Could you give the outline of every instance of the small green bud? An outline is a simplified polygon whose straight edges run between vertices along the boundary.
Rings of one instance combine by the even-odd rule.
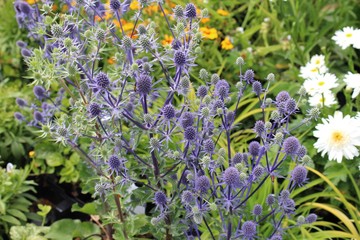
[[[307,92],[304,86],[301,86],[298,92],[298,94],[302,96],[306,95]]]
[[[216,113],[217,111],[217,115],[222,115],[223,113],[223,109],[221,108],[217,108]]]
[[[271,105],[272,103],[272,99],[270,98],[266,98],[265,103],[267,105]]]
[[[274,138],[277,143],[281,143],[283,141],[284,135],[283,133],[280,132],[276,133],[276,134]]]
[[[139,66],[135,61],[131,66],[131,70],[134,71],[138,70]]]
[[[237,65],[241,66],[245,64],[245,62],[243,58],[242,57],[238,57],[236,60],[236,65]]]
[[[147,124],[151,124],[153,120],[152,116],[150,115],[152,114],[146,113],[148,114],[144,114],[144,122]]]
[[[239,176],[241,181],[245,181],[247,178],[248,177],[246,173],[242,172],[241,172]]]
[[[201,109],[202,116],[206,118],[209,117],[210,113],[210,109],[207,107],[205,107]]]
[[[202,52],[202,51],[201,47],[197,46],[199,47],[196,47],[194,51],[196,55],[197,54],[201,54]]]
[[[67,48],[71,48],[73,44],[73,43],[72,39],[71,39],[67,37],[68,38],[65,38],[64,42],[64,46]]]
[[[211,83],[212,85],[216,85],[216,84],[220,79],[219,75],[215,73],[216,74],[212,74],[211,79]]]
[[[60,38],[63,34],[63,30],[61,25],[57,24],[53,24],[51,27],[51,32],[53,37],[56,38]]]
[[[271,112],[270,119],[274,120],[278,120],[280,117],[280,113],[279,112],[275,110],[276,111]]]
[[[130,37],[125,35],[122,40],[122,44],[124,48],[128,50],[131,49],[132,43],[132,41]]]
[[[216,203],[209,203],[209,207],[211,211],[216,211],[217,210],[217,206]]]
[[[265,123],[265,128],[266,130],[270,130],[272,127],[272,123],[268,121],[266,122]]]
[[[51,25],[53,22],[53,18],[49,16],[46,16],[44,20],[44,24],[47,26]]]
[[[244,86],[242,82],[237,82],[236,84],[236,88],[239,90],[243,89]]]
[[[201,17],[203,18],[207,18],[209,14],[208,10],[206,8],[202,10],[201,13]]]
[[[208,72],[204,69],[201,69],[199,73],[200,80],[201,79],[205,81],[207,80],[209,76]]]
[[[218,155],[221,156],[225,157],[226,156],[226,152],[224,148],[220,148],[218,152]]]
[[[204,103],[208,105],[208,103],[209,105],[211,101],[211,97],[208,95],[206,95],[203,99]]]
[[[275,79],[275,75],[273,73],[269,73],[266,79],[269,81],[274,81]]]
[[[91,30],[86,30],[84,34],[85,38],[91,38],[92,34]]]
[[[180,81],[180,84],[182,88],[189,88],[190,86],[190,80],[187,76],[183,76]]]
[[[96,32],[95,37],[98,41],[102,42],[105,41],[106,37],[106,32],[102,29],[98,29]]]

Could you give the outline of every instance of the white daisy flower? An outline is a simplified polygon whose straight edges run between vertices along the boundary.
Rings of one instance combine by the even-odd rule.
[[[350,72],[348,72],[344,77],[344,81],[347,85],[347,87],[354,89],[352,94],[352,98],[354,98],[358,96],[360,92],[360,74],[358,73],[354,74]]]
[[[360,41],[359,36],[359,35],[356,31],[359,29],[355,29],[352,27],[345,27],[341,30],[339,30],[335,32],[335,36],[332,37],[332,41],[333,39],[336,43],[338,45],[343,49],[345,49],[351,45],[352,44],[356,43],[357,46],[359,44],[356,42]]]
[[[359,49],[360,49],[360,40],[359,42],[360,38],[360,29],[356,29],[354,33],[354,39],[356,39],[355,43],[354,41],[353,43],[353,47]]]
[[[325,67],[325,56],[323,55],[315,55],[311,57],[310,61],[311,65],[315,66],[319,68],[323,67],[324,65]]]
[[[310,79],[305,80],[304,84],[302,85],[306,88],[307,93],[313,96],[316,94],[320,93],[321,94],[326,92],[333,88],[338,87],[337,78],[334,74],[326,73],[324,74],[319,74]]]
[[[321,74],[326,74],[324,73],[328,72],[328,68],[324,65],[320,65],[309,62],[304,66],[300,67],[300,76],[305,79],[309,78],[313,78],[313,77],[318,75]],[[313,61],[316,63],[316,60]]]
[[[333,93],[329,91],[325,91],[327,92],[320,94],[319,93],[314,95],[310,97],[309,98],[308,103],[309,101],[310,106],[314,107],[318,107],[318,106],[322,107],[324,106],[329,107],[332,105],[337,103],[335,99],[335,97]]]
[[[352,118],[347,114],[344,118],[342,112],[338,111],[332,116],[327,119],[322,119],[323,124],[318,124],[313,134],[318,139],[314,146],[318,152],[322,152],[321,153],[322,158],[325,154],[328,154],[330,160],[335,160],[340,163],[341,163],[343,156],[347,159],[352,159],[355,157],[359,156],[359,151],[356,146],[360,146],[360,122],[357,118]]]

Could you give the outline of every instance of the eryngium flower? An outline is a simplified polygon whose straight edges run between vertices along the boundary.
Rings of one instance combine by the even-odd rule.
[[[286,91],[281,91],[281,93],[280,91],[276,97],[276,101],[277,103],[286,102],[289,98],[290,100],[290,96],[288,92]]]
[[[244,222],[241,228],[241,234],[243,237],[243,239],[254,239],[256,234],[256,223],[252,221],[248,221]]]
[[[22,48],[21,51],[21,55],[26,58],[27,57],[31,57],[32,53],[31,51],[26,48]]]
[[[191,18],[196,18],[196,8],[194,4],[190,3],[188,3],[185,8],[185,16],[188,18],[193,19]]]
[[[259,121],[256,121],[254,128],[254,130],[257,135],[257,136],[261,136],[262,134],[265,130],[265,125],[263,121],[261,120],[257,120]]]
[[[15,8],[19,11],[27,15],[28,15],[32,12],[32,8],[31,7],[27,2],[23,1],[18,1],[16,2],[15,3]]]
[[[223,179],[226,185],[233,187],[238,187],[240,184],[240,174],[238,170],[234,167],[230,167],[225,170],[223,175]]]
[[[246,71],[244,75],[244,78],[247,83],[250,84],[254,81],[254,71],[250,69],[246,70]]]
[[[17,112],[15,112],[14,115],[15,118],[20,121],[24,121],[25,119],[25,118],[21,113]]]
[[[237,163],[241,163],[243,160],[243,154],[241,153],[237,153],[233,156],[232,161],[232,165],[236,165]]]
[[[292,155],[296,154],[299,148],[300,148],[300,144],[298,139],[296,137],[292,136],[284,140],[283,147],[286,154]]]
[[[269,194],[266,199],[266,204],[270,206],[274,204],[275,202],[275,198],[274,194]]]
[[[104,72],[99,72],[95,79],[97,85],[102,88],[107,88],[109,86],[110,82],[109,78],[108,78],[107,74],[103,73]]]
[[[16,43],[17,46],[21,48],[25,48],[27,45],[28,44],[20,40],[19,39]]]
[[[185,190],[182,194],[181,199],[183,204],[184,203],[185,205],[189,205],[193,202],[194,198],[194,197],[191,191]]]
[[[195,181],[195,188],[196,190],[201,192],[202,193],[206,193],[210,187],[210,182],[208,178],[204,174],[203,176],[197,177]]]
[[[205,97],[206,96],[208,91],[206,86],[200,86],[197,91],[197,95],[201,98]]]
[[[295,167],[291,173],[291,180],[298,186],[302,186],[305,181],[306,181],[307,174],[307,170],[304,166],[300,165],[299,165]]]
[[[253,174],[255,178],[256,179],[260,178],[264,173],[264,168],[262,166],[258,165],[253,169]]]
[[[253,92],[258,96],[260,96],[260,95],[262,91],[262,84],[258,81],[254,81],[252,85]]]
[[[110,0],[110,8],[114,11],[116,11],[120,9],[121,5],[120,1],[118,0]]]
[[[190,112],[186,112],[184,113],[183,113],[181,121],[181,125],[184,129],[188,127],[193,125],[194,121],[194,117],[192,113]]]
[[[257,156],[259,153],[261,145],[256,141],[252,141],[249,145],[249,153],[253,156]]]
[[[181,41],[177,40],[179,39],[174,39],[171,44],[172,49],[176,50],[180,49],[181,45],[182,47]]]
[[[297,105],[296,101],[292,98],[288,99],[285,103],[285,108],[286,112],[290,114],[294,112],[296,109]]]
[[[213,153],[214,149],[215,149],[215,145],[212,139],[208,139],[204,141],[203,144],[204,150],[205,152],[210,154]]]
[[[312,223],[316,221],[317,219],[317,215],[313,213],[312,213],[308,215],[305,220],[307,224],[308,223]]]
[[[16,98],[16,102],[19,107],[24,107],[28,105],[26,101],[24,99],[20,98]]]
[[[89,107],[89,113],[90,113],[92,117],[99,116],[101,112],[100,106],[96,103],[91,103]]]
[[[44,119],[43,114],[41,112],[37,111],[35,111],[33,115],[35,121],[42,123],[43,123]]]
[[[262,213],[263,208],[262,207],[260,204],[256,204],[254,207],[252,212],[254,216],[260,216]]]
[[[179,50],[177,51],[175,51],[174,56],[174,60],[175,66],[179,66],[181,67],[185,65],[186,61],[186,56],[184,52]]]
[[[166,105],[165,105],[163,109],[163,114],[165,119],[169,120],[175,117],[175,111],[174,107],[170,104]]]
[[[188,141],[191,141],[195,139],[196,137],[196,129],[194,127],[190,126],[191,127],[187,127],[184,132],[184,139]]]
[[[40,100],[47,98],[46,90],[41,86],[39,85],[35,85],[37,86],[34,86],[33,90],[34,94],[36,97],[37,98]]]
[[[215,86],[215,91],[216,95],[223,99],[227,97],[229,93],[230,87],[227,81],[225,80],[221,80],[217,82]]]
[[[150,76],[143,74],[141,74],[137,79],[137,83],[136,81],[137,86],[137,90],[141,95],[145,95],[150,93],[151,90],[152,80]]]
[[[163,192],[159,191],[155,193],[154,198],[155,202],[157,206],[165,206],[167,202],[167,198],[165,194]]]
[[[323,156],[327,153],[329,156],[329,160],[337,160],[337,162],[341,163],[343,156],[347,159],[352,159],[355,157],[359,156],[359,151],[356,146],[360,146],[360,123],[359,119],[353,118],[348,115],[344,117],[342,112],[336,110],[334,116],[329,116],[328,119],[322,119],[323,124],[318,124],[314,132],[314,136],[319,139],[314,145],[318,152],[321,152],[321,156]]]
[[[117,156],[113,155],[109,158],[108,163],[109,169],[113,172],[115,171],[117,173],[120,171],[121,163],[120,159]]]
[[[302,146],[298,149],[297,154],[300,159],[304,157],[307,153],[307,150],[305,146]]]

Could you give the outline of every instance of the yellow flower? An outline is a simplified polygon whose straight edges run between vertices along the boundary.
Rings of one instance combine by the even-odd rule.
[[[149,15],[153,15],[152,14],[158,11],[158,6],[156,5],[151,5],[145,8],[144,7],[144,11]]]
[[[234,48],[234,47],[229,38],[227,36],[221,43],[221,48],[226,50],[230,50]]]
[[[214,28],[202,27],[201,26],[200,31],[202,34],[204,38],[209,39],[216,39],[218,36],[217,30]]]
[[[229,12],[225,10],[222,9],[218,9],[217,12],[218,14],[224,16],[228,16],[229,14]]]
[[[32,158],[36,157],[35,156],[35,151],[30,151],[29,153],[29,157]]]
[[[206,23],[210,21],[210,18],[202,18],[201,21],[201,23]]]
[[[140,5],[138,1],[136,0],[134,1],[132,1],[130,5],[130,9],[133,10],[139,10],[140,9]]]
[[[162,45],[165,46],[171,44],[173,40],[173,37],[166,34],[165,35],[165,39],[161,41]]]
[[[27,0],[25,1],[29,4],[34,4],[39,1],[33,0]]]

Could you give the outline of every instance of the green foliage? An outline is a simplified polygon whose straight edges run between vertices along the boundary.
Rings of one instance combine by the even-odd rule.
[[[45,240],[49,239],[44,236],[49,232],[50,228],[51,227],[45,227],[37,226],[33,224],[27,224],[24,226],[12,226],[10,230],[10,239],[13,240]]]
[[[1,181],[0,190],[0,233],[8,232],[10,227],[14,225],[20,225],[24,224],[27,220],[29,211],[29,207],[36,198],[29,192],[35,192],[34,186],[35,184],[34,182],[26,179],[28,177],[30,170],[28,166],[23,169],[11,168],[8,164],[8,169],[0,168],[0,183]]]
[[[28,128],[22,124],[17,121],[14,116],[14,112],[19,110],[15,103],[16,97],[22,97],[24,93],[28,95],[31,90],[27,87],[23,88],[23,84],[19,81],[5,81],[0,83],[0,110],[1,114],[0,123],[0,139],[3,139],[0,142],[0,155],[3,161],[12,159],[10,161],[22,167],[23,163],[19,160],[23,160],[30,148],[30,146],[33,142],[32,134]]]

